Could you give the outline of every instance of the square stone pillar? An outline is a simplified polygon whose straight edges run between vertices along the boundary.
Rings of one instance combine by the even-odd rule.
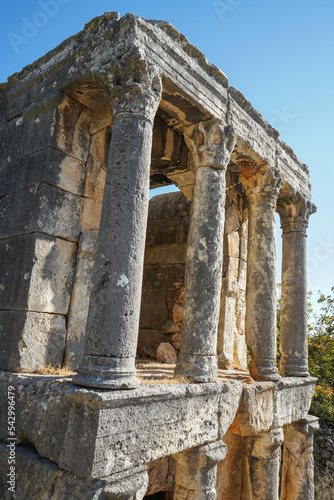
[[[86,386],[112,389],[137,387],[139,382],[135,375],[135,361],[138,333],[145,243],[148,209],[150,160],[151,156],[153,121],[161,97],[161,82],[155,68],[149,65],[145,59],[139,52],[135,51],[114,69],[109,81],[110,87],[113,122],[101,218],[93,276],[93,282],[86,328],[83,360],[75,383]]]
[[[192,165],[196,172],[196,177],[191,207],[185,273],[185,289],[183,319],[183,327],[180,345],[180,352],[175,373],[192,377],[195,381],[207,382],[215,380],[218,372],[217,363],[217,336],[220,306],[220,294],[222,282],[223,243],[224,231],[226,175],[226,169],[235,144],[235,135],[231,125],[223,128],[217,120],[210,120],[191,127],[186,131],[185,139],[191,153]]]
[[[308,367],[308,350],[307,335],[308,331],[307,320],[307,277],[306,254],[306,232],[309,216],[316,211],[315,206],[297,195],[278,200],[278,211],[281,221],[283,244],[282,269],[281,296],[280,341],[280,351],[282,355],[280,365],[281,374],[285,376],[305,377],[309,376]]]
[[[285,426],[284,431],[284,448],[282,477],[281,500],[314,500],[314,470],[313,447],[313,435],[319,428],[318,418],[311,416],[304,419]]]
[[[217,498],[216,494],[217,464],[223,460],[227,453],[227,446],[221,441],[216,442],[190,449],[173,456],[176,461],[175,480],[174,500],[205,500],[214,500]]]
[[[243,485],[242,498],[246,500],[279,500],[279,482],[280,460],[281,455],[280,448],[283,442],[283,429],[279,428],[271,431],[261,433],[254,436],[249,436],[245,438],[245,472],[244,476],[245,484]],[[293,495],[290,499],[294,498]]]
[[[253,162],[241,162],[241,173],[239,178],[245,189],[249,206],[248,251],[246,297],[246,341],[250,351],[251,361],[249,368],[251,376],[256,380],[276,380],[280,378],[276,364],[276,257],[275,234],[275,211],[281,180],[277,169],[264,165],[258,165]]]

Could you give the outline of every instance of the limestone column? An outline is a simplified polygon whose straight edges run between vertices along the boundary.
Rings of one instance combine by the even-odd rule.
[[[205,500],[203,499],[212,500],[216,499],[217,464],[224,459],[227,453],[227,446],[221,441],[216,442],[190,449],[173,456],[176,461],[174,500]]]
[[[315,207],[298,195],[278,200],[278,209],[281,219],[283,246],[281,291],[280,345],[281,359],[280,365],[281,374],[285,376],[305,377],[309,375],[308,368],[307,319],[307,280],[306,257],[306,232],[309,216],[315,211]]]
[[[218,327],[222,278],[223,240],[224,233],[226,170],[235,142],[235,135],[231,125],[223,128],[217,120],[210,120],[191,127],[185,132],[185,139],[190,151],[192,166],[196,173],[195,184],[192,199],[185,271],[185,291],[183,317],[183,327],[180,345],[180,353],[175,373],[192,377],[196,381],[207,382],[215,380],[217,376],[217,333]]]
[[[149,182],[153,121],[161,97],[161,83],[156,71],[137,53],[133,58],[129,58],[110,75],[110,97],[112,101],[113,124],[101,218],[93,276],[93,286],[91,294],[86,328],[83,360],[75,380],[77,384],[92,387],[115,389],[136,387],[139,383],[135,375],[135,359],[138,335],[142,280],[149,193]]]
[[[249,500],[278,500],[279,494],[280,448],[283,442],[283,429],[279,428],[253,436],[249,436],[245,438],[245,472],[244,476],[245,482],[243,489],[241,498]]]
[[[282,477],[281,500],[314,500],[314,471],[313,448],[313,435],[319,427],[318,421],[317,417],[309,416],[305,419],[286,426],[284,433],[284,443],[283,466]]]
[[[246,340],[251,356],[251,361],[249,368],[251,376],[256,380],[276,380],[280,378],[276,364],[276,258],[275,235],[275,213],[278,194],[281,181],[277,170],[266,165],[258,166],[252,162],[242,162],[239,178],[245,189],[249,205],[248,251],[246,295],[246,316],[245,320]]]

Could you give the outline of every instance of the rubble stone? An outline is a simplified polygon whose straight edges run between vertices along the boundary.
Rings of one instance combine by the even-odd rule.
[[[159,362],[172,364],[176,362],[177,358],[177,356],[174,348],[170,343],[164,342],[159,345],[156,352],[157,358]]]

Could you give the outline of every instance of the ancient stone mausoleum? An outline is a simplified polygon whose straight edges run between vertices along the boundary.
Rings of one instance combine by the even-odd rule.
[[[138,499],[144,498],[212,499],[311,500],[313,496],[313,436],[318,419],[307,415],[316,382],[308,374],[306,312],[306,230],[313,207],[308,169],[237,89],[231,88],[225,75],[168,23],[109,13],[90,22],[82,31],[1,85],[0,244],[0,330],[1,458],[0,497],[13,498],[8,482],[10,446],[15,443],[15,499]],[[281,218],[283,250],[281,302],[280,369],[276,364],[276,292],[275,211]],[[15,437],[8,431],[8,391],[15,394]],[[181,191],[149,199],[149,189],[174,183]],[[73,375],[51,375],[48,365],[69,367]]]

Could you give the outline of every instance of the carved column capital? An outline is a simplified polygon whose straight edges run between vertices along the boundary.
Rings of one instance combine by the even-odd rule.
[[[142,500],[147,492],[148,482],[147,466],[139,466],[134,469],[129,470],[115,474],[109,479],[110,483],[104,488],[102,495],[103,500]]]
[[[266,164],[258,165],[254,162],[250,161],[243,161],[238,163],[242,171],[239,176],[239,180],[242,184],[245,190],[247,196],[250,203],[255,203],[260,199],[264,199],[272,206],[276,206],[277,198],[282,182],[281,175],[277,169]]]
[[[174,499],[179,500],[186,498],[216,498],[216,482],[217,464],[226,458],[228,450],[226,444],[222,441],[218,441],[186,450],[172,456],[176,461],[175,482]]]
[[[279,448],[283,444],[284,438],[284,433],[282,428],[279,428],[265,432],[252,436],[246,437],[247,451],[246,452],[259,459],[271,459],[277,456]]]
[[[311,416],[307,416],[306,418],[292,423],[285,426],[284,430],[286,438],[289,442],[289,447],[293,447],[300,449],[302,441],[304,444],[312,439],[313,435],[319,428],[319,422],[317,417]]]
[[[196,171],[198,167],[210,167],[216,169],[226,169],[236,142],[236,135],[231,124],[224,127],[222,123],[215,119],[200,122],[187,128],[184,134],[185,141],[190,151],[192,158],[192,166]]]
[[[304,199],[299,195],[279,199],[277,203],[277,210],[280,216],[282,229],[284,234],[291,232],[305,233],[308,226],[308,222],[310,215],[316,212],[316,208],[314,204]]]
[[[113,118],[122,113],[129,114],[135,114],[153,123],[156,111],[161,98],[162,88],[160,70],[146,60],[143,52],[137,47],[133,52],[127,55],[120,60],[108,70],[108,80],[109,94],[108,98],[111,108]]]

